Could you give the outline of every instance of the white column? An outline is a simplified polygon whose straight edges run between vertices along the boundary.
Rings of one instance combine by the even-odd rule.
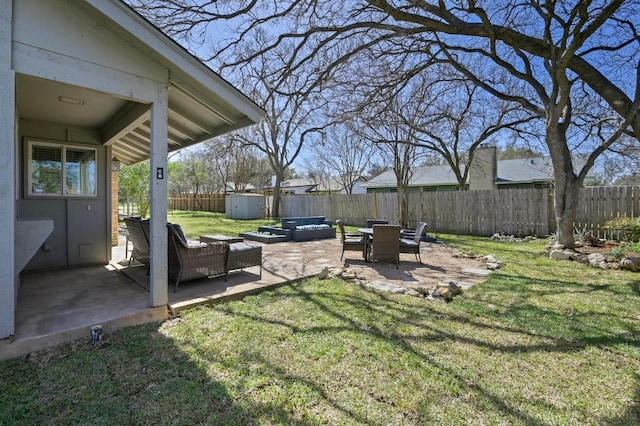
[[[167,221],[167,158],[168,136],[168,85],[158,85],[158,97],[151,107],[151,128],[150,189],[151,193],[150,208],[151,227],[150,238],[151,255],[150,260],[151,265],[150,272],[150,291],[151,305],[155,307],[168,304],[168,235],[166,227]]]
[[[1,1],[0,6],[0,154],[0,233],[3,237],[0,241],[0,339],[7,338],[14,334],[17,278],[15,270],[14,253],[14,245],[16,210],[16,174],[15,97],[15,73],[12,68],[11,42],[12,26],[12,1]]]

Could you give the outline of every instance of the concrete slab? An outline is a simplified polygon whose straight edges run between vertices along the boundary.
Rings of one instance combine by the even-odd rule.
[[[0,359],[13,358],[84,337],[88,339],[91,326],[101,324],[105,333],[127,326],[166,320],[168,313],[166,306],[150,308],[149,293],[119,273],[114,267],[103,266],[98,267],[72,268],[44,273],[26,273],[21,276],[21,282],[16,313],[16,326],[13,338],[0,341]]]

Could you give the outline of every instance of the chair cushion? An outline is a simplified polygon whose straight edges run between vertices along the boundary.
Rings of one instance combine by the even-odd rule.
[[[300,225],[296,226],[295,230],[311,230],[322,229],[326,229],[330,228],[330,226],[326,224],[309,224],[305,225]]]
[[[349,245],[359,245],[364,244],[364,239],[362,238],[358,238],[348,237],[344,239],[344,244]]]
[[[243,242],[236,242],[238,243],[233,243],[229,245],[230,251],[233,252],[237,252],[261,249],[261,246],[254,245]]]
[[[403,247],[413,247],[417,248],[419,245],[416,241],[409,239],[403,238],[401,239],[400,240],[400,246]]]
[[[172,223],[168,223],[168,226],[172,227],[172,228],[181,239],[184,243],[185,245],[189,245],[188,241],[180,225],[178,224]]]

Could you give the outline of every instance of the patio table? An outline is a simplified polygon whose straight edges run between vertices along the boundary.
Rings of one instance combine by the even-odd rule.
[[[373,228],[359,228],[358,231],[364,235],[364,241],[363,256],[365,260],[365,262],[369,262],[370,260],[370,243],[372,239],[373,233]]]

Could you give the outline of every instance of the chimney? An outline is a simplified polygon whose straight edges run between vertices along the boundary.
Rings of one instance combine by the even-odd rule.
[[[469,173],[469,190],[491,190],[496,189],[497,169],[497,150],[495,146],[483,144],[476,149]]]

